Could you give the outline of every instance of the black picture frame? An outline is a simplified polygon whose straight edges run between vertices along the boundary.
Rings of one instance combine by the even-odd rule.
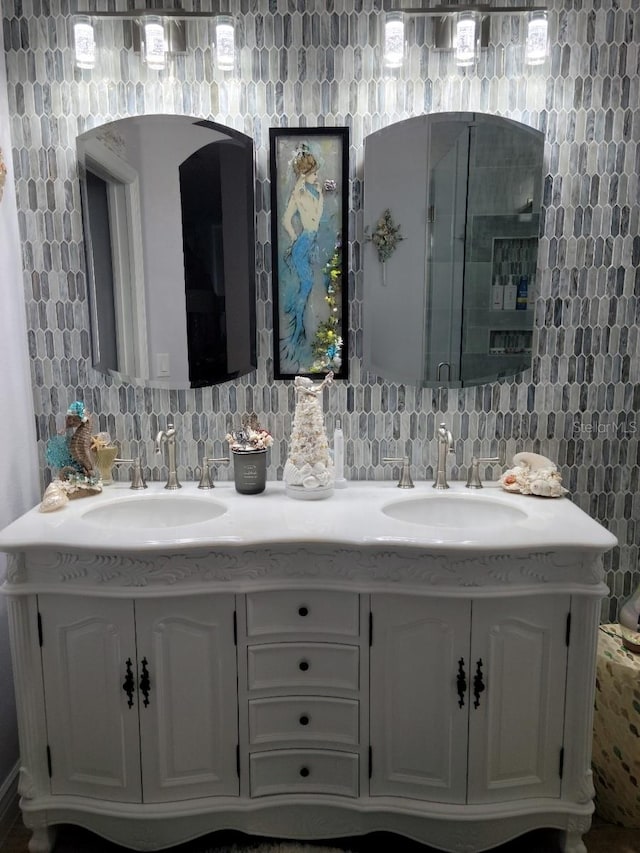
[[[332,371],[335,379],[346,379],[348,375],[348,271],[349,128],[270,128],[270,168],[274,354],[274,379],[288,379],[297,376],[321,377]]]

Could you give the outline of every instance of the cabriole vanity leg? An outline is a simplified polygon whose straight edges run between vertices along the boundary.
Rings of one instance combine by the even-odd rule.
[[[564,853],[588,853],[587,848],[583,841],[581,832],[577,831],[566,831],[565,836]]]
[[[55,842],[56,832],[56,828],[52,826],[40,826],[32,829],[32,835],[29,841],[28,846],[29,853],[52,853]]]

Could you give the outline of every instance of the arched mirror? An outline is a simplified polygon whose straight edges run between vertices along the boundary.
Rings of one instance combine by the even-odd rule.
[[[363,322],[364,366],[370,372],[391,381],[422,386],[470,386],[514,375],[530,366],[543,166],[544,135],[531,127],[496,116],[473,113],[439,113],[408,119],[369,135],[365,141],[364,190],[365,221]]]
[[[77,139],[91,318],[93,361],[97,369],[137,383],[174,389],[205,386],[235,378],[253,370],[256,364],[255,305],[254,161],[253,141],[243,134],[206,120],[174,115],[146,115],[113,122],[81,134]]]

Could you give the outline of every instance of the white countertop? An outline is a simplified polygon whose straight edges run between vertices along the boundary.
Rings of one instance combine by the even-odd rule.
[[[551,499],[507,493],[496,484],[488,484],[481,490],[466,489],[463,483],[453,482],[447,491],[435,491],[430,482],[417,482],[414,490],[398,490],[395,481],[352,482],[324,500],[296,500],[286,496],[282,482],[268,481],[266,490],[260,495],[240,495],[232,482],[220,482],[210,491],[198,490],[196,483],[185,483],[179,492],[164,490],[164,483],[152,483],[142,492],[130,490],[127,483],[117,483],[104,487],[102,494],[70,501],[62,510],[43,514],[34,508],[0,532],[0,549],[11,553],[36,548],[114,554],[214,548],[244,548],[262,545],[342,545],[353,548],[417,549],[430,551],[500,553],[564,550],[598,553],[606,551],[618,544],[615,537],[566,498]],[[159,501],[168,497],[174,500],[184,497],[223,504],[226,511],[216,519],[178,526],[145,528],[105,526],[82,519],[88,511],[113,502],[149,500]],[[382,509],[393,502],[427,499],[453,501],[463,499],[464,527],[422,524],[389,518]],[[515,508],[523,513],[516,521],[498,525],[473,523],[473,506],[469,501]]]

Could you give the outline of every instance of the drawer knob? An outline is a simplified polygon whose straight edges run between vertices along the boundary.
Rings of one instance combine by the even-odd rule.
[[[304,617],[306,617],[309,613],[309,609],[308,607],[303,605],[298,608],[298,612],[299,616]]]
[[[306,726],[309,724],[310,720],[309,716],[304,714],[300,716],[299,720],[299,724],[302,726]]]
[[[300,768],[299,775],[304,778],[308,777],[310,774],[310,770],[308,767],[304,766]]]
[[[299,663],[299,670],[304,672],[308,670],[310,667],[310,665],[308,661],[303,659]]]

